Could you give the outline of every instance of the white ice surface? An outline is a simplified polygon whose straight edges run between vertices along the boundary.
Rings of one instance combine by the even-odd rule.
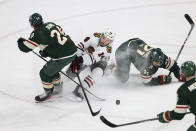
[[[43,103],[39,104],[34,102],[34,97],[43,90],[40,83],[39,72],[45,62],[32,53],[25,54],[19,51],[16,41],[20,36],[28,38],[32,29],[29,25],[28,20],[29,15],[35,12],[41,13],[45,21],[52,21],[62,26],[67,34],[69,34],[76,43],[82,40],[88,34],[92,32],[102,32],[105,28],[110,27],[117,32],[117,37],[113,44],[114,45],[112,57],[114,58],[114,53],[117,47],[123,42],[131,38],[138,37],[144,40],[145,42],[154,47],[160,47],[168,55],[175,59],[188,33],[190,26],[184,17],[185,12],[190,14],[194,22],[196,20],[196,0],[96,0],[32,0],[0,0],[0,56],[1,60],[0,65],[1,72],[0,91],[0,131],[60,131],[64,130],[69,131],[111,131],[113,130],[120,131],[185,131],[194,121],[193,115],[187,115],[182,121],[173,121],[168,124],[162,124],[157,121],[142,123],[113,129],[107,126],[100,121],[99,116],[92,117],[85,101],[80,103],[73,102],[71,93],[76,85],[65,77],[63,77],[64,85],[63,98],[54,98],[52,102]],[[160,112],[167,110],[171,110],[175,107],[176,99],[176,91],[181,84],[173,76],[173,81],[170,85],[149,87],[143,85],[138,76],[138,71],[133,67],[131,67],[130,80],[126,83],[122,84],[118,82],[110,76],[98,81],[91,91],[98,96],[106,99],[106,102],[101,102],[88,95],[92,107],[95,112],[102,107],[101,115],[105,116],[114,123],[118,124],[153,118]],[[196,30],[193,31],[180,56],[178,61],[180,65],[185,60],[192,60],[196,63]],[[168,74],[168,71],[163,70],[159,70],[157,74]],[[121,104],[117,106],[114,101],[120,98]]]

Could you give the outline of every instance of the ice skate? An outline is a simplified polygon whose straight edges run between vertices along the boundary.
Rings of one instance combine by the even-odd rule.
[[[80,102],[83,101],[84,97],[83,96],[81,87],[77,86],[76,87],[73,92],[72,92],[76,100],[76,101]]]
[[[49,90],[44,90],[44,93],[39,95],[35,97],[35,100],[38,102],[42,102],[47,100],[51,98],[53,92],[53,88]]]
[[[52,95],[56,95],[54,96],[59,95],[57,96],[62,97],[63,91],[63,82],[58,83],[60,84],[54,84],[54,90]]]

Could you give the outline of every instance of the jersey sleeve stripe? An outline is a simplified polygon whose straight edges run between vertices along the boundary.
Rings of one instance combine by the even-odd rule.
[[[36,43],[29,40],[24,40],[26,41],[30,44],[36,47],[38,47],[38,43],[37,45]]]
[[[86,80],[90,82],[91,86],[93,86],[93,81],[88,77],[86,77]]]
[[[188,108],[176,108],[173,110],[177,113],[181,113],[179,114],[186,113]]]
[[[140,76],[144,79],[148,79],[152,77],[153,76]]]
[[[78,44],[78,46],[82,51],[83,49],[83,48],[81,44]]]
[[[176,106],[176,108],[185,108],[185,109],[190,107],[184,107]]]
[[[89,87],[90,89],[90,85],[86,79],[84,79],[84,83],[85,81],[86,83]]]
[[[84,49],[84,47],[83,43],[80,42],[78,45],[81,49]]]
[[[169,62],[167,66],[166,65],[166,69],[170,70],[173,65],[174,65],[175,61],[169,57]]]
[[[180,113],[186,113],[188,108],[190,107],[187,105],[176,105],[176,108],[174,110],[175,112]]]
[[[171,62],[171,58],[169,56],[169,62],[167,66],[166,65],[166,69],[170,66]]]

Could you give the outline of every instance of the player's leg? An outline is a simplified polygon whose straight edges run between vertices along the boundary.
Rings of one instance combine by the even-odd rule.
[[[94,82],[101,78],[104,74],[104,71],[107,65],[107,62],[103,61],[98,61],[100,62],[97,62],[94,64],[90,66],[91,72],[90,74],[86,76],[82,82],[83,87],[86,88],[90,88],[96,83]],[[84,97],[83,98],[83,94],[81,88],[82,87],[77,86],[76,87],[73,92],[74,96],[76,97],[77,101],[82,101]]]
[[[128,42],[126,42],[124,43],[120,46],[118,48],[115,53],[116,66],[113,70],[113,74],[116,78],[122,82],[126,82],[129,78],[129,74],[131,61],[129,57],[128,58],[127,49]]]
[[[43,85],[44,91],[44,93],[35,97],[35,100],[38,101],[43,101],[51,97],[52,93],[53,93],[54,87],[61,88],[62,88],[61,78],[59,73],[58,72],[67,65],[72,62],[72,61],[75,57],[74,55],[73,57],[59,60],[51,60],[45,64],[43,68],[41,69],[40,73],[40,77]]]

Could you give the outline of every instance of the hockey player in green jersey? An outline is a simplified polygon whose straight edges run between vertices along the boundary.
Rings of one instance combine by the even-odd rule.
[[[43,85],[44,91],[44,93],[35,97],[36,102],[37,101],[44,101],[50,98],[54,93],[58,93],[61,91],[62,87],[61,77],[59,73],[59,71],[74,60],[76,56],[76,53],[77,49],[74,43],[69,36],[65,34],[62,28],[54,23],[50,22],[44,23],[41,15],[37,13],[33,13],[29,18],[30,25],[33,27],[34,31],[30,34],[30,38],[27,40],[23,38],[19,38],[17,41],[19,49],[23,52],[29,52],[33,50],[34,48],[39,47],[40,49],[40,55],[43,57],[49,57],[52,59],[51,60],[47,62],[41,70],[40,73],[40,77]]]
[[[153,48],[148,45],[142,40],[138,38],[134,38],[127,41],[121,44],[118,48],[115,53],[116,66],[113,70],[113,73],[116,78],[122,82],[126,82],[127,81],[129,77],[130,67],[131,63],[133,64],[140,73],[144,84],[151,85],[157,85],[170,83],[172,79],[172,77],[167,75],[160,75],[157,77],[152,77],[152,75],[156,73],[159,68],[163,68],[173,72],[176,78],[179,79],[179,66],[178,66],[176,61],[169,57],[164,54],[160,48]]]
[[[175,109],[171,111],[166,111],[159,114],[158,115],[159,121],[163,123],[167,123],[171,121],[172,120],[181,120],[184,116],[187,111],[188,107],[190,111],[190,112],[194,114],[196,120],[196,76],[195,78],[196,70],[196,65],[191,61],[185,61],[181,66],[181,78],[185,80],[185,83],[182,85],[180,87],[177,91],[177,103]],[[188,129],[187,131],[196,131],[196,121],[195,119],[195,124],[191,125]]]

